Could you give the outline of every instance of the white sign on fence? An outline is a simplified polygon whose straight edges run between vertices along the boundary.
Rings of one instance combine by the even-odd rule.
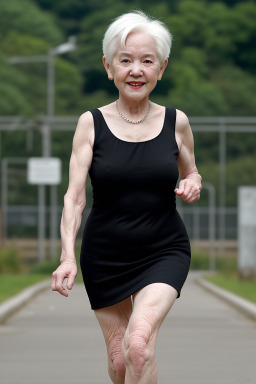
[[[58,158],[50,157],[46,158],[40,157],[32,157],[28,159],[27,168],[27,179],[28,183],[32,184],[41,185],[58,185],[61,181],[61,160]]]
[[[246,274],[256,274],[256,187],[252,186],[244,186],[239,188],[239,192],[238,196],[239,208],[238,233],[239,243],[239,247],[238,264],[240,272]]]

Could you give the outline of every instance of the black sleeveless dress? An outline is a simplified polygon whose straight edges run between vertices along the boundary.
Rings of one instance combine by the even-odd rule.
[[[141,142],[130,142],[119,139],[112,133],[99,109],[90,110],[94,119],[95,136],[92,162],[89,173],[93,190],[93,205],[84,227],[80,255],[80,264],[85,287],[93,310],[112,305],[125,299],[146,285],[157,282],[167,283],[177,289],[179,298],[181,289],[187,277],[190,265],[191,253],[189,238],[183,222],[176,208],[176,196],[174,191],[178,177],[177,157],[179,152],[175,137],[176,108],[166,108],[164,124],[160,133],[153,139]]]

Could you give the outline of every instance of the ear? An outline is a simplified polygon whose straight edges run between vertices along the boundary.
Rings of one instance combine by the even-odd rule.
[[[111,70],[110,65],[107,61],[106,57],[104,55],[103,57],[103,64],[108,75],[108,79],[111,80],[113,80],[113,76]]]
[[[166,67],[168,63],[168,59],[165,59],[163,63],[161,64],[159,73],[158,78],[158,80],[161,80],[163,74]]]

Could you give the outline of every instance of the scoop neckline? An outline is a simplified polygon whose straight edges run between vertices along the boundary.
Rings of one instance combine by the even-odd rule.
[[[159,134],[151,139],[142,141],[138,141],[136,142],[124,140],[117,137],[110,129],[106,121],[102,112],[97,107],[97,109],[100,113],[109,132],[113,137],[119,141],[124,142],[122,143],[135,144],[140,144],[154,141],[155,140],[160,137],[163,132],[166,121],[167,109],[165,106],[164,120],[161,131],[160,130]]]

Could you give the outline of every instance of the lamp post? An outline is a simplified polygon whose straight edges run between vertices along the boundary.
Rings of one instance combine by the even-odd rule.
[[[76,36],[70,36],[67,42],[64,43],[49,50],[47,55],[37,56],[30,56],[14,57],[7,60],[11,64],[34,63],[43,62],[47,62],[47,106],[46,121],[41,130],[42,136],[42,157],[51,157],[51,121],[54,115],[55,107],[55,71],[54,60],[55,56],[72,51],[76,48]],[[51,205],[50,214],[50,256],[54,257],[57,249],[56,245],[57,233],[57,187],[53,184],[50,188],[50,207]],[[44,244],[45,236],[45,185],[39,185],[39,205],[38,236],[39,240],[38,255],[39,260],[45,260],[45,248]]]

